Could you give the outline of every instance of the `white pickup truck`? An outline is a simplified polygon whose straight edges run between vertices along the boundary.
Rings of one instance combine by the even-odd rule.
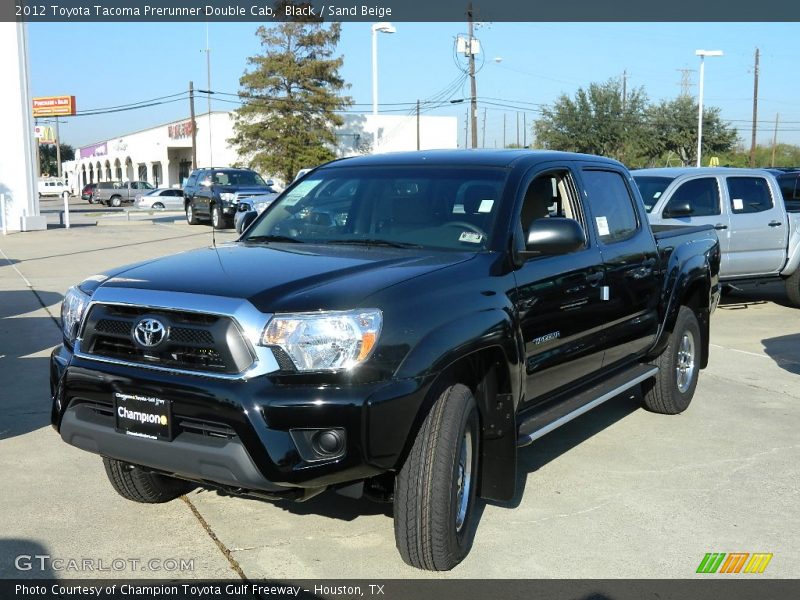
[[[766,170],[734,168],[660,168],[635,170],[631,173],[639,188],[654,230],[677,225],[712,225],[717,231],[722,253],[720,281],[730,284],[784,279],[790,303],[800,308],[800,213],[788,213],[776,178]]]

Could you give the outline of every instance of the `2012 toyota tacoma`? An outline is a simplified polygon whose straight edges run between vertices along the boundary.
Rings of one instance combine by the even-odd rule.
[[[720,244],[712,227],[691,227],[653,234],[638,190],[626,168],[612,160],[580,154],[520,151],[439,151],[350,158],[326,164],[293,184],[232,243],[149,261],[92,277],[67,291],[62,310],[64,341],[51,355],[52,423],[65,442],[102,456],[111,485],[124,497],[139,502],[166,502],[201,484],[236,494],[302,500],[330,488],[394,502],[396,546],[405,562],[424,569],[451,569],[467,555],[473,540],[479,498],[506,501],[514,496],[518,449],[596,406],[641,383],[646,408],[669,415],[686,411],[709,353],[709,319],[719,297]]]

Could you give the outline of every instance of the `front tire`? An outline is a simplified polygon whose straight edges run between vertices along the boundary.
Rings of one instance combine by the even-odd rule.
[[[461,562],[470,551],[477,523],[476,512],[476,491],[478,475],[479,440],[480,432],[478,411],[471,391],[465,385],[457,384],[445,390],[439,397],[422,425],[410,453],[396,479],[394,499],[394,525],[396,545],[404,561],[410,565],[424,570],[450,570]]]
[[[109,201],[109,205],[116,208],[121,206],[122,202],[121,197],[119,196],[112,196]]]
[[[147,472],[136,466],[113,459],[103,458],[103,461],[107,476],[112,486],[119,495],[131,501],[142,503],[164,503],[179,497],[193,490],[196,486],[189,482],[162,475]]]
[[[152,209],[159,210],[163,210],[165,209],[165,205],[164,204],[160,202],[157,202],[152,205]]]
[[[787,295],[792,306],[800,308],[800,267],[797,268],[785,281]]]
[[[222,211],[218,205],[214,205],[211,211],[211,215],[212,227],[217,230],[221,230],[226,228],[226,222]]]
[[[186,206],[185,210],[187,222],[190,225],[195,225],[199,224],[199,220],[196,215],[194,207],[192,202],[188,202]]]
[[[696,388],[700,366],[700,354],[702,346],[702,336],[696,315],[688,306],[681,306],[674,328],[666,348],[653,364],[659,367],[659,372],[654,378],[643,383],[643,399],[645,407],[650,411],[665,414],[679,414],[688,408]]]

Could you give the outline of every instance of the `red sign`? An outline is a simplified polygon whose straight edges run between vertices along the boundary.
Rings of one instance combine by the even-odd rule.
[[[168,135],[170,139],[178,139],[187,137],[191,136],[192,132],[192,121],[187,121],[174,125],[168,125]]]
[[[76,114],[76,103],[75,96],[58,96],[54,97],[40,97],[32,99],[33,117],[64,116],[71,116]]]

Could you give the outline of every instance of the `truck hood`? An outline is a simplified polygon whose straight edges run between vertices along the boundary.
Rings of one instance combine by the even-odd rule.
[[[368,296],[401,282],[469,260],[475,253],[429,251],[387,248],[322,245],[285,245],[257,246],[234,243],[214,248],[200,249],[122,268],[105,274],[110,277],[99,287],[110,287],[179,292],[247,299],[262,312],[341,310],[357,307]]]

